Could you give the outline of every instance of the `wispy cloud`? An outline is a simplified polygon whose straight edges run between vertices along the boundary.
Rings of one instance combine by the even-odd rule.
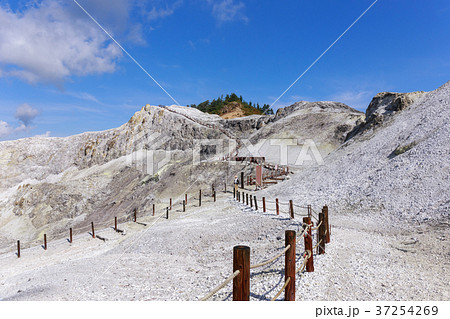
[[[223,0],[221,1],[207,0],[208,4],[212,6],[212,14],[216,19],[219,24],[236,20],[239,20],[247,23],[249,19],[244,12],[245,8],[245,4],[242,2],[235,2],[235,0]]]
[[[145,14],[148,20],[152,21],[170,16],[174,13],[176,9],[180,7],[183,3],[183,1],[182,0],[178,0],[171,4],[164,2],[164,4],[160,3],[162,1],[152,1],[152,6],[150,10],[146,9],[146,13]]]

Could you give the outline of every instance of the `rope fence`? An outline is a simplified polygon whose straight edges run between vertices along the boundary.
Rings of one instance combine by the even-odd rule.
[[[83,226],[75,227],[71,226],[72,222],[66,224],[66,230],[62,230],[58,232],[49,234],[41,232],[41,234],[38,239],[24,242],[19,240],[17,242],[13,241],[9,242],[4,245],[9,247],[18,245],[15,249],[8,248],[0,250],[0,254],[5,255],[0,258],[0,260],[10,257],[7,254],[15,252],[19,259],[21,256],[20,252],[24,249],[28,249],[42,247],[46,251],[48,247],[47,243],[51,244],[47,239],[55,241],[63,240],[65,237],[72,245],[74,236],[86,233],[90,234],[93,238],[97,238],[105,241],[106,239],[98,235],[98,230],[103,231],[106,229],[113,229],[118,233],[125,235],[125,231],[119,228],[120,224],[132,222],[147,226],[146,224],[137,221],[137,208],[134,208],[123,216],[118,217],[116,216],[112,219],[103,221],[99,223],[94,223],[92,220],[90,223]],[[187,194],[184,194],[183,199],[178,199],[174,201],[170,197],[167,203],[159,201],[150,204],[150,211],[147,206],[145,217],[153,217],[161,211],[169,220],[169,213],[176,205],[182,205],[183,207],[181,211],[185,212],[187,205]],[[201,202],[202,193],[200,189],[199,195],[191,198],[192,199],[197,199]],[[207,197],[212,197],[214,202],[216,200],[215,191],[210,195],[203,195]],[[195,205],[193,200],[191,200],[192,205]],[[159,206],[157,210],[155,205]]]
[[[269,259],[257,264],[250,265],[250,248],[246,246],[235,246],[233,250],[233,273],[210,292],[199,300],[206,301],[233,281],[233,300],[249,300],[250,292],[250,270],[262,267],[272,263],[285,254],[285,281],[282,287],[271,300],[276,300],[285,290],[285,300],[295,300],[295,275],[304,271],[314,272],[312,251],[319,247],[318,254],[325,254],[325,244],[330,242],[330,235],[328,219],[328,207],[324,206],[321,213],[317,213],[309,206],[294,205],[292,199],[288,202],[281,202],[277,199],[273,201],[267,201],[263,197],[262,202],[263,212],[267,210],[266,203],[275,203],[277,216],[280,212],[279,205],[289,206],[290,219],[294,219],[294,207],[308,209],[308,217],[303,217],[301,234],[297,236],[296,232],[288,229],[285,234],[286,244],[279,253]],[[133,221],[137,224],[137,207],[130,212],[120,217],[115,216],[113,221],[105,221],[96,224],[92,222],[84,226],[69,228],[70,232],[66,230],[52,235],[53,238],[59,237],[63,238],[69,236],[69,243],[73,244],[73,236],[90,231],[91,238],[96,238],[94,226],[101,229],[113,228],[116,232],[120,232],[125,235],[124,230],[119,229],[119,225]],[[197,197],[192,197],[189,202],[186,193],[183,200],[170,201],[162,208],[158,206],[158,211],[163,213],[158,219],[165,215],[169,220],[169,212],[177,205],[183,205],[182,212],[185,212],[188,203],[195,206],[201,207],[202,193],[200,189]],[[35,245],[39,245],[47,249],[47,234],[43,234],[44,240],[35,240],[24,243],[17,242],[17,257],[21,258],[21,248],[31,248]],[[301,266],[296,269],[296,239],[304,237],[305,251]],[[242,203],[249,205],[249,194],[234,191],[233,196],[236,201],[240,202],[242,196]],[[250,207],[258,211],[258,202],[256,196],[250,195]],[[315,223],[311,222],[312,212],[316,214],[319,220],[318,226],[312,227]],[[152,216],[155,216],[156,205],[161,206],[162,202],[152,204]],[[312,230],[316,231],[316,245],[312,247],[313,237]],[[216,200],[216,192],[213,185],[212,195],[214,203]],[[149,216],[150,211],[146,210],[148,214],[143,216]],[[102,239],[97,233],[97,238]],[[198,205],[195,204],[198,199]]]
[[[328,207],[324,206],[321,213],[318,214],[319,222],[316,227],[313,227],[314,222],[311,222],[311,216],[303,218],[302,226],[303,230],[298,237],[295,231],[289,230],[285,231],[285,240],[286,244],[282,251],[266,261],[252,265],[250,263],[250,248],[246,246],[235,246],[233,250],[233,267],[234,273],[230,276],[222,283],[205,296],[198,300],[205,301],[224,288],[233,280],[233,300],[250,300],[250,270],[270,264],[285,254],[285,281],[282,287],[270,301],[276,300],[285,291],[285,300],[295,300],[295,275],[304,271],[309,272],[314,272],[313,257],[313,250],[319,247],[318,254],[325,253],[325,244],[330,242],[326,240],[326,235],[329,235],[328,226]],[[296,268],[295,251],[297,237],[304,238],[305,251],[303,255],[303,261],[300,267]],[[235,201],[240,202],[240,196],[247,199],[249,195],[245,196],[239,192],[233,194]],[[313,248],[313,230],[316,231],[316,244]],[[247,274],[247,280],[238,277],[242,274]],[[263,209],[265,210],[266,201],[263,198]],[[257,212],[256,200],[255,196],[255,209]],[[292,200],[288,204],[292,208]],[[307,211],[312,211],[309,205]],[[241,251],[241,254],[237,254],[236,251]],[[252,194],[249,199],[252,201]],[[275,203],[279,203],[278,198]]]

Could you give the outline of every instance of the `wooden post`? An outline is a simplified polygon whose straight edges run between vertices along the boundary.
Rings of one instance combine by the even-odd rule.
[[[322,241],[318,246],[318,254],[325,254],[326,237],[325,232],[325,226],[324,213],[322,212],[320,213],[319,214],[319,223],[321,223],[318,229],[318,236],[317,240],[318,242]]]
[[[255,210],[258,210],[258,205],[256,196],[253,196],[254,200],[255,208]]]
[[[199,190],[199,206],[201,206],[201,190]]]
[[[325,205],[322,209],[322,211],[324,214],[325,227],[326,237],[325,243],[330,243],[330,229],[328,219],[328,207],[326,206]]]
[[[224,189],[225,187],[224,192],[227,193],[227,184],[225,180],[224,187]]]
[[[246,193],[246,204],[248,207],[249,203],[249,195],[250,194]]]
[[[306,271],[309,272],[313,272],[314,270],[313,257],[313,246],[312,235],[311,237],[312,231],[310,226],[308,230],[305,234],[304,239],[305,251],[310,251],[311,255],[306,264]],[[311,218],[309,217],[305,217],[303,218],[303,222],[307,225],[311,225]],[[305,225],[304,228],[306,227]]]
[[[250,293],[250,248],[246,246],[235,246],[233,249],[233,272],[239,270],[240,272],[233,280],[233,301],[249,301]]]
[[[47,237],[45,233],[44,236],[44,250],[47,250]]]
[[[214,198],[214,202],[216,202],[216,191],[214,191],[213,196]]]
[[[70,237],[69,235],[70,239],[69,242],[72,243],[73,243],[73,232],[71,227],[70,230]]]
[[[294,219],[294,211],[293,204],[293,200],[289,200],[289,204],[290,216],[291,219]]]
[[[244,172],[241,172],[241,188],[244,189]]]
[[[276,198],[276,214],[279,215],[279,205],[278,198]]]
[[[117,217],[115,217],[115,227],[114,228],[116,232],[118,231],[117,222]]]
[[[187,200],[187,192],[185,195],[185,203],[187,206],[188,201]]]
[[[17,255],[19,259],[20,257],[20,240],[18,240],[17,243]]]
[[[137,220],[137,210],[135,207],[134,212],[134,221],[136,224]]]
[[[263,212],[266,212],[266,207],[265,198],[264,196],[262,200],[263,202]]]
[[[183,200],[183,212],[185,212],[185,208],[186,204],[185,206],[185,200]]]
[[[308,217],[311,218],[312,218],[312,214],[311,205],[307,205],[308,213]]]
[[[95,235],[94,222],[91,222],[92,234],[92,238],[95,238]]]
[[[234,187],[233,190],[233,198],[236,198],[236,191]]]
[[[253,208],[253,195],[250,194],[250,207]]]
[[[155,204],[153,204],[153,216],[155,216]]]
[[[285,256],[285,283],[290,277],[290,280],[285,289],[285,301],[295,301],[295,290],[296,256],[296,232],[292,230],[285,230],[285,248],[290,244],[290,248],[286,251]]]
[[[170,198],[170,204],[169,202],[170,206],[170,210],[172,210],[172,198]]]
[[[245,204],[245,197],[246,197],[244,192],[242,192],[243,198],[242,199],[242,203]]]
[[[169,219],[169,207],[166,207],[166,219]]]

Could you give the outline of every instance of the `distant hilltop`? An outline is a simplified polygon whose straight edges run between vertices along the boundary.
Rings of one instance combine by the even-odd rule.
[[[245,101],[242,96],[237,96],[234,92],[224,98],[223,95],[211,101],[207,100],[197,105],[195,104],[187,105],[190,107],[196,108],[205,113],[216,114],[220,116],[224,119],[229,119],[242,117],[256,114],[257,115],[267,114],[269,115],[274,113],[269,104],[265,104],[261,107],[258,103],[254,104],[250,102]]]

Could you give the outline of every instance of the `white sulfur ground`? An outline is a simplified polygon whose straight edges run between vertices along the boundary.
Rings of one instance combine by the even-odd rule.
[[[106,243],[86,233],[75,235],[73,245],[64,239],[49,242],[47,252],[40,247],[22,250],[20,259],[12,252],[0,255],[0,300],[199,300],[232,273],[232,246],[245,245],[251,247],[251,265],[270,259],[284,248],[284,230],[293,229],[300,233],[299,225],[302,216],[290,221],[287,214],[262,213],[261,206],[258,212],[234,201],[231,194],[220,193],[216,203],[205,197],[200,208],[196,199],[189,199],[187,212],[181,212],[181,204],[173,208],[167,221],[164,213],[158,217],[143,217],[138,220],[146,225],[131,223],[118,225],[124,234],[117,233],[111,228],[95,232],[108,239]],[[449,267],[448,244],[449,230],[393,224],[377,216],[352,216],[330,211],[331,242],[326,248],[326,255],[314,256],[315,271],[296,276],[296,300],[449,300]],[[270,300],[284,284],[283,256],[274,263],[251,271],[251,300]],[[210,300],[232,300],[232,284],[230,284],[213,296]],[[297,240],[298,267],[304,250],[303,238]],[[285,298],[283,292],[277,300]]]

